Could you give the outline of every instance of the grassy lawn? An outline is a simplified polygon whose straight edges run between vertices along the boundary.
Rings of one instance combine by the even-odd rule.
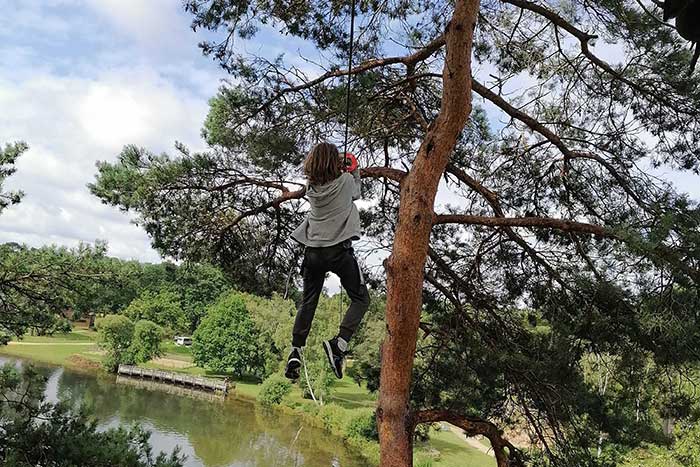
[[[69,333],[52,336],[26,336],[20,340],[11,342],[8,346],[0,346],[0,355],[11,356],[36,360],[42,362],[56,365],[75,366],[75,359],[71,360],[74,355],[93,362],[100,360],[99,350],[96,343],[97,333],[86,329],[80,329]]]
[[[33,336],[27,335],[17,342],[38,343],[75,343],[80,342],[84,343],[95,342],[97,341],[97,332],[86,330],[78,330],[63,334],[57,334],[53,336]]]
[[[96,346],[78,344],[66,342],[60,342],[43,345],[39,344],[35,345],[31,345],[11,344],[7,346],[0,347],[0,355],[12,356],[17,357],[31,359],[50,364],[71,366],[70,358],[76,355],[89,360],[94,361],[98,360],[100,356],[95,354]]]
[[[339,405],[347,409],[366,408],[373,408],[376,404],[376,395],[369,393],[365,386],[360,386],[353,380],[349,377],[346,377],[341,380],[334,383],[330,401]]]
[[[431,448],[436,449],[440,452],[439,458],[432,460],[432,467],[455,467],[459,466],[478,467],[496,467],[496,462],[494,458],[468,446],[457,435],[450,431],[431,431],[430,437],[429,446],[418,446],[419,456],[421,451],[424,452]]]
[[[13,342],[6,346],[0,346],[0,355],[11,356],[30,359],[56,365],[73,366],[82,359],[97,363],[102,359],[97,344],[97,333],[83,328],[72,332],[51,337],[41,336],[28,336],[18,342]],[[428,444],[416,446],[416,454],[423,465],[434,467],[488,467],[495,466],[494,459],[469,446],[454,433],[447,431],[431,432],[431,438]],[[192,362],[191,350],[168,341],[163,343],[164,355],[158,360],[141,365],[148,368],[153,368],[215,378],[223,378],[228,375],[217,374],[196,366]],[[328,401],[336,404],[347,410],[370,409],[376,405],[376,395],[369,393],[365,387],[357,385],[349,376],[334,384],[332,394]],[[244,380],[236,379],[234,393],[247,398],[256,398],[260,390],[260,384],[253,380]],[[301,390],[295,385],[289,399],[296,405],[314,403],[302,398]],[[427,463],[430,451],[437,456]]]
[[[177,356],[184,357],[191,357],[191,348],[186,346],[178,346],[173,341],[167,340],[162,343],[161,347],[164,353],[168,355],[173,358],[177,358]]]

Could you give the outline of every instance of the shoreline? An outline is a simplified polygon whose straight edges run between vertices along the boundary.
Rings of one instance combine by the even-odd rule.
[[[239,382],[234,380],[235,386],[222,400],[229,398],[249,403],[257,410],[268,410],[299,418],[308,426],[319,429],[339,439],[347,449],[352,450],[354,454],[361,458],[369,465],[377,465],[379,460],[369,456],[375,449],[366,450],[376,444],[378,454],[378,443],[374,443],[368,440],[364,441],[345,437],[343,433],[328,428],[321,417],[314,415],[300,407],[293,407],[283,402],[277,405],[267,406],[259,402],[254,394],[238,391]],[[4,352],[4,348],[0,348],[0,358],[13,359],[32,363],[41,366],[55,368],[64,368],[70,371],[93,375],[97,378],[104,378],[115,379],[115,385],[118,375],[108,372],[96,361],[77,354],[67,358],[63,364],[58,364],[52,361]],[[166,386],[176,388],[182,388],[178,385],[162,383]],[[142,381],[138,378],[130,378],[136,381]],[[187,396],[177,394],[179,398]],[[158,391],[163,391],[163,389],[152,389]],[[42,345],[37,343],[29,343],[35,345]]]
[[[322,430],[342,442],[343,446],[349,450],[369,466],[379,465],[379,442],[368,439],[350,436],[347,431],[348,422],[353,418],[374,409],[365,402],[349,401],[338,396],[336,401],[331,401],[321,406],[302,398],[299,393],[288,396],[280,404],[269,407],[257,400],[260,384],[232,379],[236,385],[223,400],[233,399],[249,403],[257,410],[267,410],[298,418],[306,425]],[[66,341],[54,342],[49,340],[43,343],[44,348],[72,348],[76,352],[61,356],[53,352],[32,352],[28,350],[42,349],[41,345],[29,342],[0,347],[0,357],[29,361],[41,365],[65,368],[69,370],[92,375],[97,378],[117,378],[115,374],[105,371],[98,359],[98,354],[91,349],[88,355],[81,354],[90,346],[85,343]],[[433,465],[437,467],[447,467],[466,466],[473,467],[496,466],[492,457],[466,443],[464,439],[450,430],[432,432],[429,443],[416,443],[414,453],[415,465]],[[146,368],[159,368],[165,370],[193,374],[190,367],[177,368],[167,367],[154,362],[139,366]],[[346,391],[343,395],[351,393],[346,381],[341,388]],[[357,405],[353,407],[343,407],[342,402],[349,402]],[[434,458],[436,450],[439,455]],[[167,385],[174,388],[178,385]],[[15,352],[20,349],[27,351]],[[183,394],[178,397],[188,397]]]

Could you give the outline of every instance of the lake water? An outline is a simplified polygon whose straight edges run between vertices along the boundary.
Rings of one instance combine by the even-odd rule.
[[[151,443],[155,452],[164,451],[168,452],[178,446],[187,457],[186,465],[192,467],[364,467],[366,463],[346,449],[342,441],[318,429],[305,425],[294,417],[262,409],[251,402],[240,400],[230,396],[226,399],[177,388],[135,380],[73,371],[57,367],[42,367],[49,378],[46,391],[47,397],[50,401],[66,400],[90,405],[102,426],[139,424],[151,432]],[[0,363],[17,360],[0,357]]]

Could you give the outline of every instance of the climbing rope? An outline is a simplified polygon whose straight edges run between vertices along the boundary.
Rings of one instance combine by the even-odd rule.
[[[313,401],[317,404],[318,404],[318,402],[314,394],[310,381],[308,374],[303,348],[300,348],[300,354],[304,370],[306,382],[307,382],[307,386],[308,388]]]
[[[354,41],[354,29],[356,4],[356,0],[351,0],[351,10],[350,33],[348,53],[348,65],[346,89],[345,129],[344,142],[343,159],[348,152],[349,128],[350,115],[351,93],[352,72]],[[343,289],[341,283],[339,295],[339,319],[342,323],[343,295]]]
[[[344,136],[343,156],[348,153],[349,130],[351,95],[352,71],[354,44],[354,31],[356,7],[356,0],[351,0],[351,11],[350,32],[348,54],[348,63],[346,89],[345,127]],[[342,323],[343,295],[342,283],[340,287],[338,306],[339,310],[339,318]],[[288,295],[288,288],[292,272],[298,260],[298,258],[291,267],[286,281],[284,298],[286,299]]]
[[[348,52],[349,56],[346,89],[346,101],[345,124],[344,151],[345,155],[348,151],[349,127],[350,114],[351,92],[352,72],[354,41],[355,1],[357,0],[352,0],[351,3],[350,39]]]

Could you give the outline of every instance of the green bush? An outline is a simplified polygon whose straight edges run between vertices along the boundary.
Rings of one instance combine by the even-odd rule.
[[[617,465],[621,467],[689,467],[694,464],[681,463],[677,461],[673,451],[668,448],[642,442],[641,446],[625,455],[623,459]]]
[[[139,320],[134,327],[134,332],[131,347],[131,351],[136,362],[146,362],[161,355],[161,343],[163,336],[163,329],[152,321],[146,320]]]
[[[134,330],[134,323],[125,316],[119,315],[108,315],[103,318],[97,320],[96,325],[100,338],[100,346],[104,348],[107,354],[103,362],[104,367],[109,371],[115,372],[120,364],[133,364],[135,359],[132,350],[132,342]]]
[[[69,320],[65,318],[58,318],[52,326],[47,333],[49,335],[70,333],[72,330],[72,326]]]
[[[350,421],[347,430],[347,434],[349,437],[362,438],[369,440],[378,440],[378,430],[375,413],[374,411],[355,415]]]
[[[333,433],[340,434],[345,434],[349,421],[348,411],[338,405],[333,403],[323,405],[319,409],[318,416],[321,420],[325,429]]]
[[[430,430],[433,425],[431,424],[420,424],[415,428],[414,433],[414,440],[422,442],[427,442],[430,438]],[[439,424],[437,428],[439,429]]]
[[[285,378],[277,374],[273,374],[264,381],[261,386],[260,391],[257,397],[257,400],[264,405],[269,406],[280,404],[284,398],[292,391],[292,384]]]
[[[678,425],[680,425],[676,435],[676,440],[674,444],[673,449],[675,456],[684,466],[693,467],[700,467],[700,423],[683,422]]]

